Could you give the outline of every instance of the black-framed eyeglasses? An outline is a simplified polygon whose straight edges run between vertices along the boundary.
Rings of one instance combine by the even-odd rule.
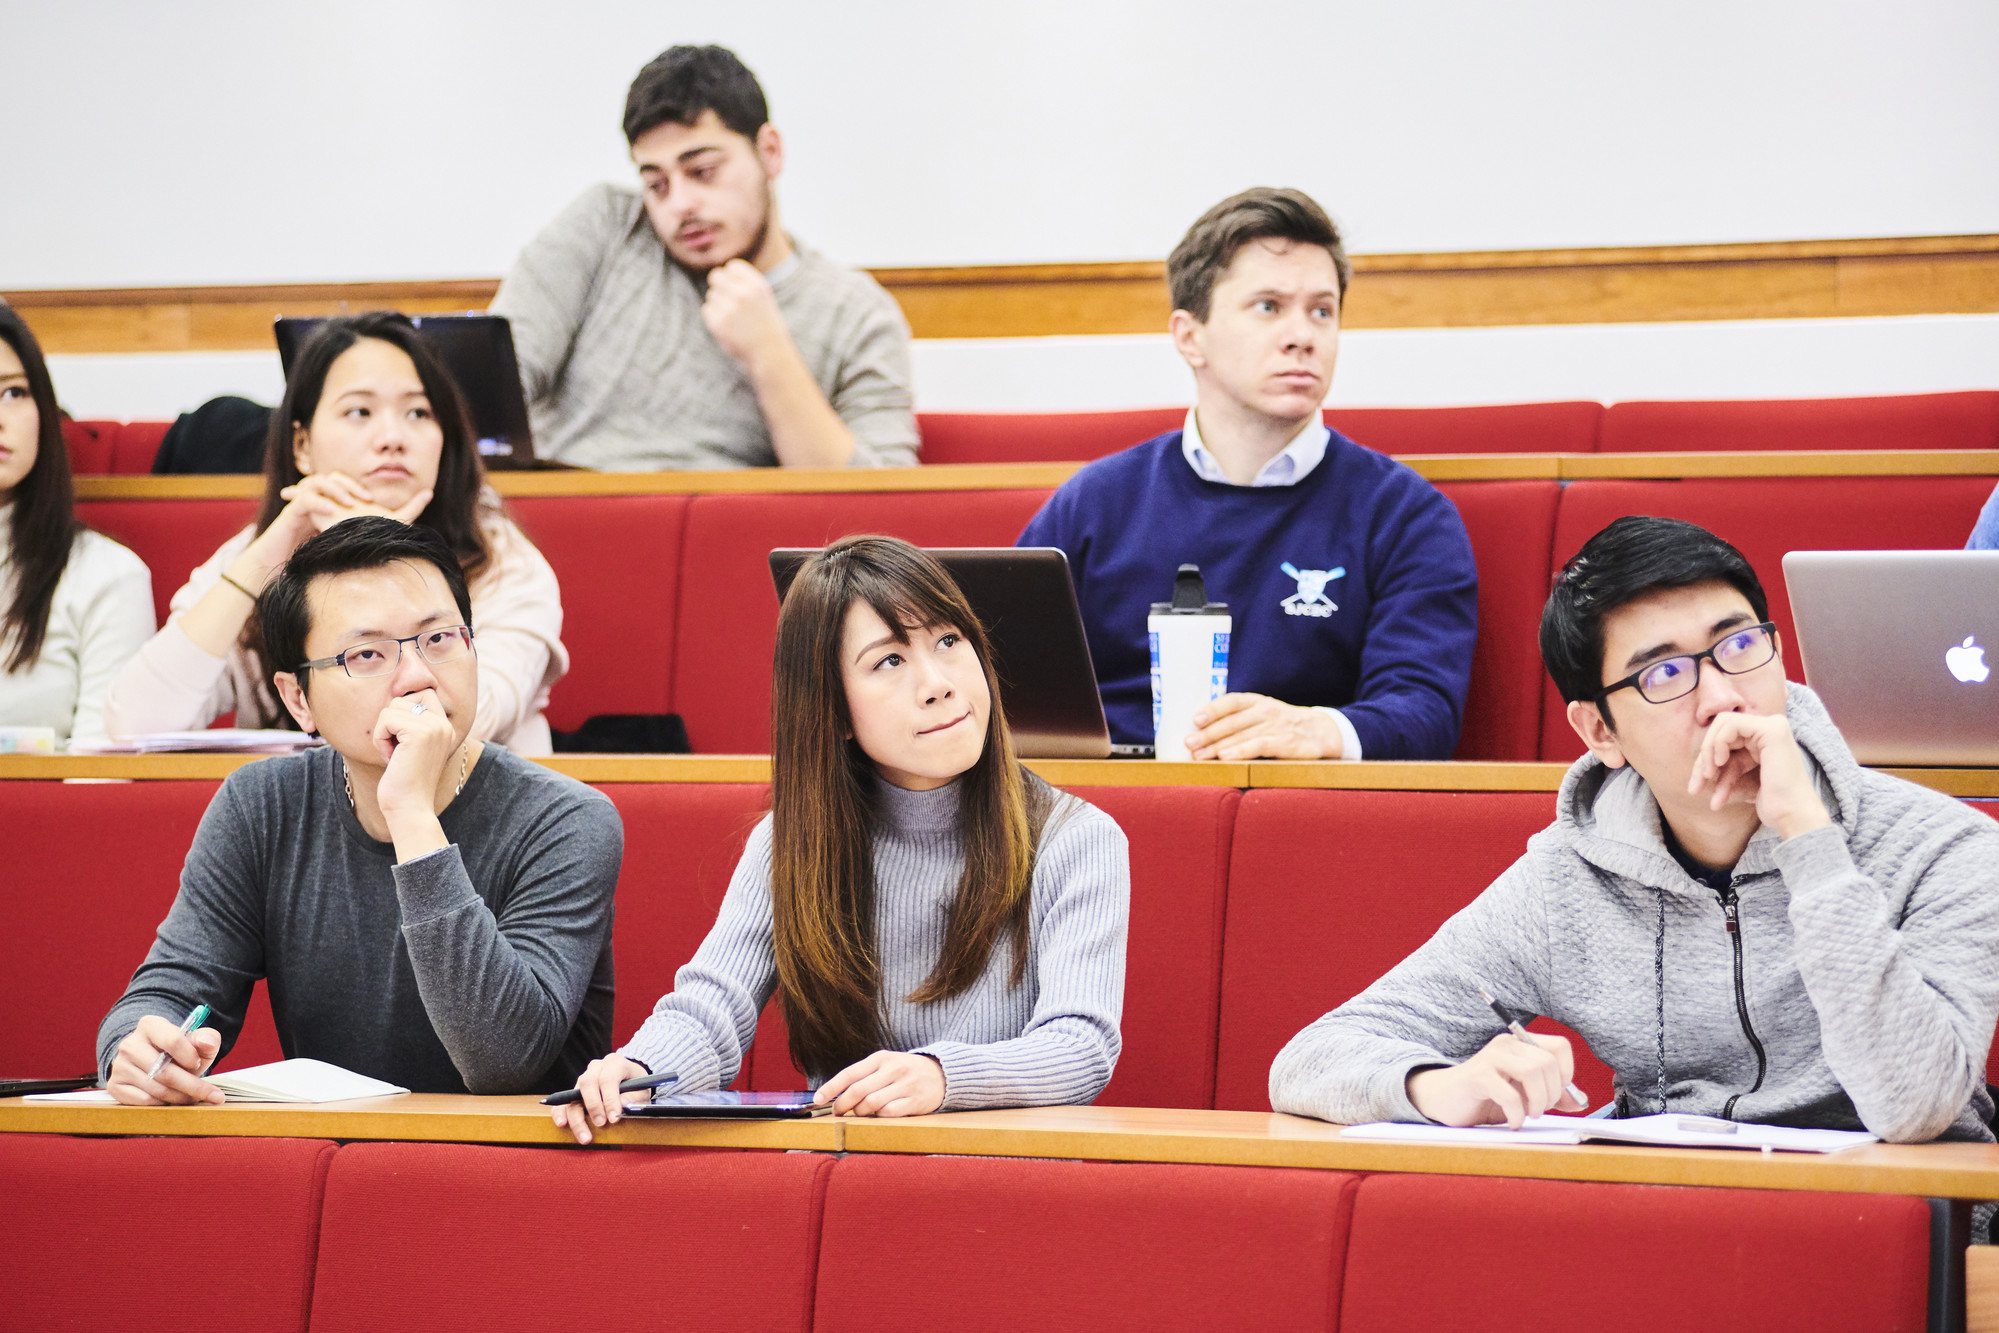
[[[461,658],[470,649],[474,635],[472,628],[463,624],[430,629],[413,636],[366,641],[351,646],[335,656],[304,662],[298,670],[340,667],[352,678],[370,678],[388,675],[397,667],[404,644],[410,644],[423,660],[433,665],[441,665]]]
[[[1605,686],[1594,695],[1591,701],[1600,704],[1609,694],[1627,687],[1635,687],[1645,700],[1659,705],[1685,696],[1697,688],[1701,663],[1704,658],[1726,674],[1743,674],[1768,664],[1776,656],[1775,623],[1768,621],[1734,630],[1703,652],[1661,659],[1614,683]]]

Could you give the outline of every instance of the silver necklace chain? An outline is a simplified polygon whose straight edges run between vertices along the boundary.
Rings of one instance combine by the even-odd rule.
[[[461,761],[459,777],[454,792],[454,798],[462,793],[468,777],[469,769],[469,739],[461,748]],[[351,773],[343,759],[343,783],[351,812],[356,809],[351,783]]]

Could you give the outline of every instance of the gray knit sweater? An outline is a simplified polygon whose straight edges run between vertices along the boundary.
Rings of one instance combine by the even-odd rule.
[[[956,783],[921,794],[879,783],[880,828],[875,847],[877,947],[881,956],[884,1024],[892,1048],[938,1059],[948,1081],[943,1110],[1090,1102],[1108,1082],[1119,1052],[1129,893],[1128,853],[1124,834],[1106,814],[1072,797],[1060,797],[1041,838],[1032,881],[1028,963],[1020,986],[1011,986],[1011,944],[996,944],[985,972],[970,990],[945,1001],[919,1005],[905,999],[928,976],[942,947],[946,917],[963,869]],[[755,827],[727,891],[715,926],[622,1053],[658,1072],[678,1072],[677,1092],[720,1088],[733,1080],[776,982],[772,940],[772,818],[767,816]]]
[[[1859,767],[1814,693],[1793,683],[1787,711],[1796,735],[1814,765],[1835,824],[1785,840],[1763,827],[1735,866],[1744,1021],[1738,1010],[1734,949],[1718,894],[1687,876],[1663,844],[1659,808],[1639,775],[1586,757],[1572,766],[1561,788],[1556,824],[1531,838],[1525,856],[1414,954],[1360,995],[1305,1029],[1279,1053],[1270,1076],[1274,1107],[1343,1123],[1422,1119],[1404,1089],[1412,1070],[1466,1060],[1501,1030],[1475,989],[1481,982],[1507,1004],[1569,1024],[1616,1073],[1620,1114],[1725,1112],[1746,1121],[1870,1130],[1888,1141],[1993,1140],[1984,1072],[1999,1007],[1999,824],[1945,795]]]

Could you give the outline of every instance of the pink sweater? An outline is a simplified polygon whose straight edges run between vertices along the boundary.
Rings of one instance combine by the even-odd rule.
[[[544,714],[552,685],[566,672],[570,659],[561,641],[562,609],[556,576],[544,557],[511,521],[494,511],[484,521],[494,557],[471,588],[479,671],[478,707],[471,736],[497,741],[516,754],[550,754],[550,729]],[[104,703],[104,728],[113,737],[200,728],[232,710],[240,727],[280,726],[266,693],[253,679],[250,658],[239,643],[226,658],[212,656],[191,641],[180,626],[180,615],[209,591],[256,536],[248,526],[219,548],[172,597],[168,623],[127,663],[110,688]]]

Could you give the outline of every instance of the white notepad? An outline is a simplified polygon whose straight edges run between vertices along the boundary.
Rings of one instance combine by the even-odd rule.
[[[230,1102],[321,1103],[408,1093],[407,1089],[310,1058],[296,1058],[209,1076],[208,1081],[225,1092]],[[30,1102],[119,1105],[109,1092],[97,1088],[73,1092],[29,1095]]]
[[[1878,1136],[1864,1131],[1800,1128],[1739,1122],[1698,1115],[1662,1114],[1624,1119],[1547,1115],[1529,1117],[1518,1130],[1497,1126],[1455,1127],[1423,1123],[1378,1122],[1342,1128],[1342,1137],[1388,1142],[1553,1144],[1571,1146],[1592,1140],[1650,1145],[1828,1153],[1879,1141]]]

